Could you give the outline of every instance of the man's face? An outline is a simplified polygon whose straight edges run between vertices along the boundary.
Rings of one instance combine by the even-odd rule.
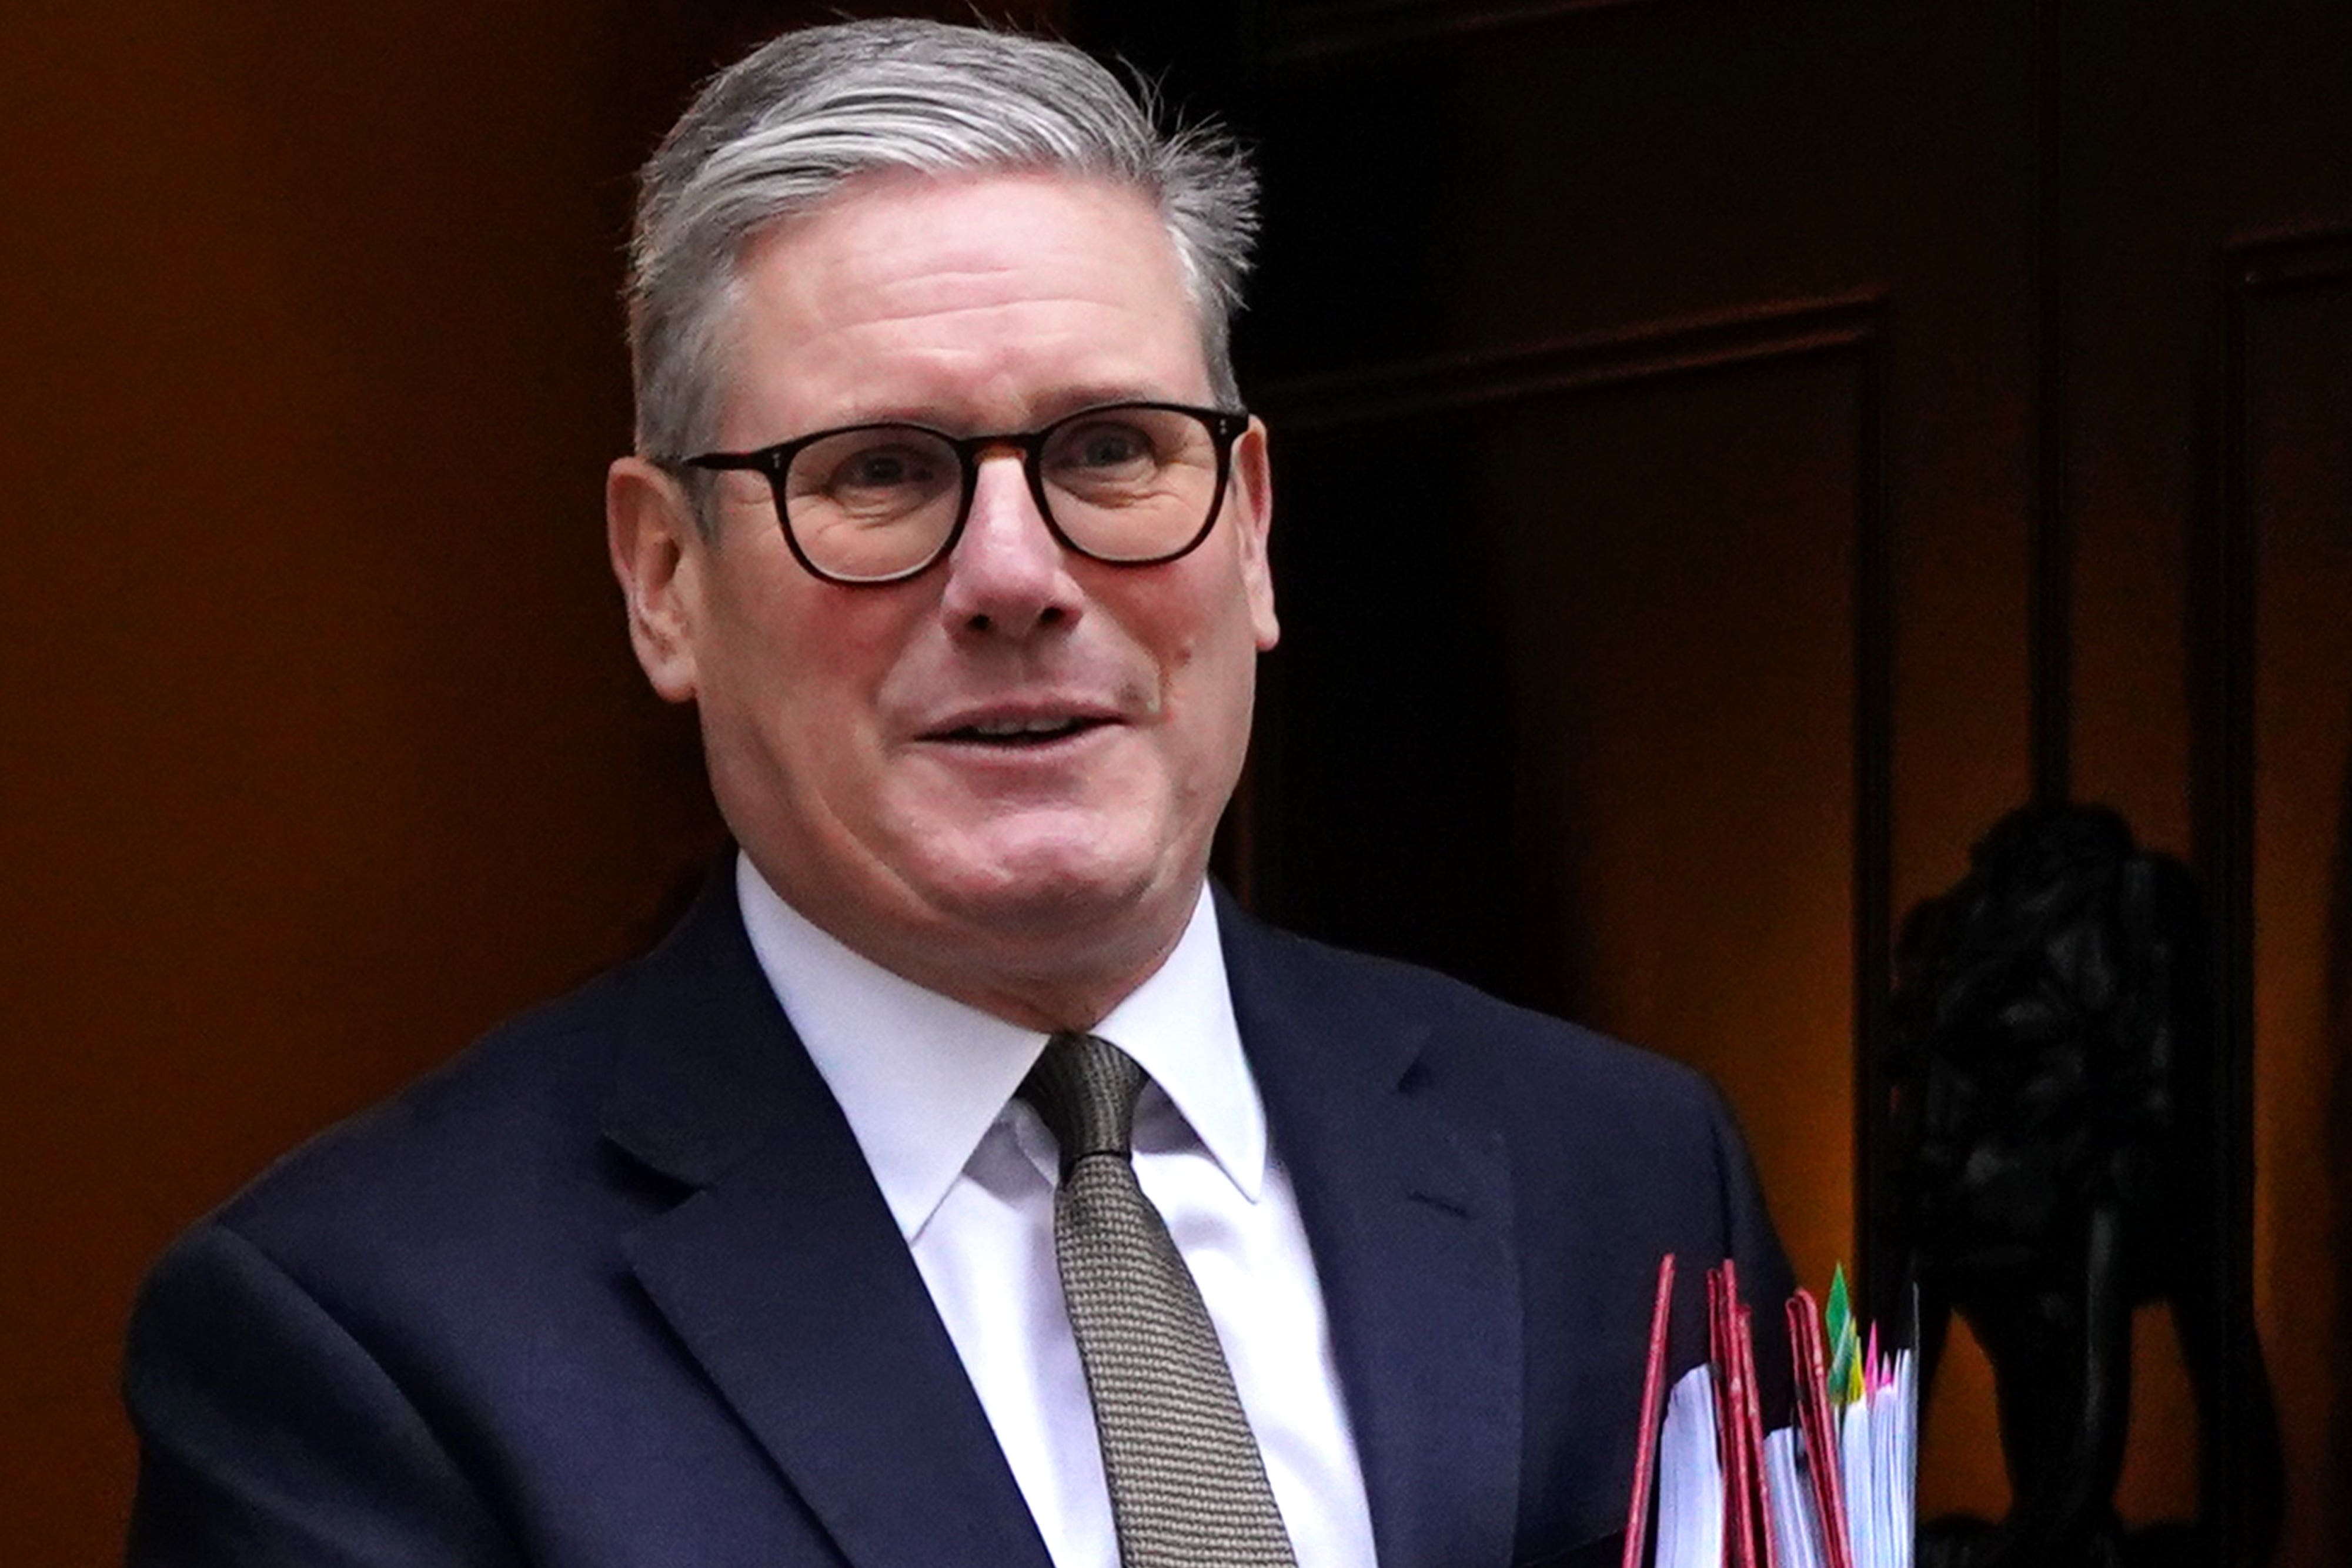
[[[853,946],[924,983],[1048,1028],[1095,1021],[1059,1014],[1108,1006],[1160,960],[1189,915],[1215,821],[1236,779],[1247,736],[1256,654],[1277,636],[1264,548],[1270,507],[1263,432],[1255,426],[1236,445],[1233,482],[1207,541],[1179,561],[1141,568],[1107,565],[1065,552],[1047,530],[1010,448],[986,456],[964,531],[947,559],[915,579],[881,587],[844,587],[818,580],[791,557],[763,479],[729,473],[718,487],[716,539],[707,545],[675,514],[675,486],[632,459],[616,465],[611,490],[614,547],[641,657],[664,695],[698,700],[714,786],[725,816],[761,872],[803,912]],[[870,177],[766,236],[746,255],[718,446],[746,451],[844,423],[900,419],[958,434],[1029,430],[1090,404],[1120,400],[1212,402],[1194,315],[1159,216],[1132,191],[1054,174]]]

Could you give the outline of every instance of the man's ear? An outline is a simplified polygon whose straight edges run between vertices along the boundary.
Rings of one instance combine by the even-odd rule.
[[[1240,540],[1244,582],[1259,651],[1271,650],[1280,638],[1267,549],[1273,506],[1266,430],[1263,421],[1255,418],[1234,445],[1231,496],[1227,501]]]
[[[689,702],[697,693],[696,634],[701,612],[699,578],[707,545],[698,532],[688,500],[675,476],[642,458],[629,455],[614,461],[608,471],[605,492],[609,559],[624,596],[633,647],[656,692],[671,702]]]

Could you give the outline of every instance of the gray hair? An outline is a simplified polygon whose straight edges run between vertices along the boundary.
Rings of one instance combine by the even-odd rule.
[[[776,223],[812,210],[855,176],[877,171],[1049,170],[1114,181],[1152,200],[1171,238],[1195,314],[1215,396],[1237,407],[1228,339],[1255,235],[1257,182],[1244,153],[1213,126],[1159,128],[1149,86],[1132,95],[1108,68],[1069,45],[1009,32],[903,18],[858,21],[792,32],[777,37],[708,82],[641,172],[627,297],[638,453],[672,461],[696,451],[714,431],[739,262],[750,241]]]

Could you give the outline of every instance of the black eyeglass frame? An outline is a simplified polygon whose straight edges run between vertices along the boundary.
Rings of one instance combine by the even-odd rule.
[[[1033,431],[958,436],[911,421],[872,421],[824,429],[750,452],[708,452],[681,459],[681,465],[709,471],[751,471],[766,476],[779,525],[792,553],[801,566],[821,580],[845,587],[880,587],[905,581],[930,570],[952,551],[965,528],[976,490],[981,454],[992,448],[1011,447],[1018,451],[1031,495],[1049,531],[1061,547],[1080,557],[1115,566],[1148,567],[1170,563],[1197,549],[1213,529],[1230,481],[1233,444],[1248,429],[1253,416],[1248,412],[1132,399],[1077,410]],[[783,486],[792,463],[801,451],[821,441],[863,430],[911,430],[937,438],[956,454],[961,468],[961,492],[955,520],[932,555],[901,571],[874,578],[844,578],[818,568],[811,559],[793,528]],[[1040,465],[1047,439],[1071,423],[1126,410],[1150,410],[1191,415],[1208,428],[1216,457],[1216,476],[1210,505],[1197,531],[1177,549],[1149,558],[1100,557],[1076,542],[1055,518]]]

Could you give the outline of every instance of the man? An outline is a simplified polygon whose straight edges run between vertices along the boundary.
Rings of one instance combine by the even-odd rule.
[[[645,172],[632,279],[639,449],[610,471],[609,541],[636,653],[661,695],[698,705],[715,794],[741,849],[656,953],[491,1037],[437,1076],[299,1152],[184,1239],[157,1268],[133,1322],[126,1384],[144,1456],[130,1555],[138,1563],[982,1564],[1474,1564],[1567,1561],[1622,1525],[1652,1275],[1660,1253],[1739,1258],[1765,1300],[1786,1272],[1728,1118],[1691,1074],[1420,972],[1328,951],[1260,926],[1204,884],[1210,834],[1242,766],[1257,653],[1276,642],[1266,431],[1240,410],[1224,344],[1253,222],[1249,171],[1214,138],[1160,135],[1115,78],[1072,49],[1013,36],[901,21],[825,27],[781,38],[709,84]],[[1685,1297],[1680,1359],[1702,1341]]]

